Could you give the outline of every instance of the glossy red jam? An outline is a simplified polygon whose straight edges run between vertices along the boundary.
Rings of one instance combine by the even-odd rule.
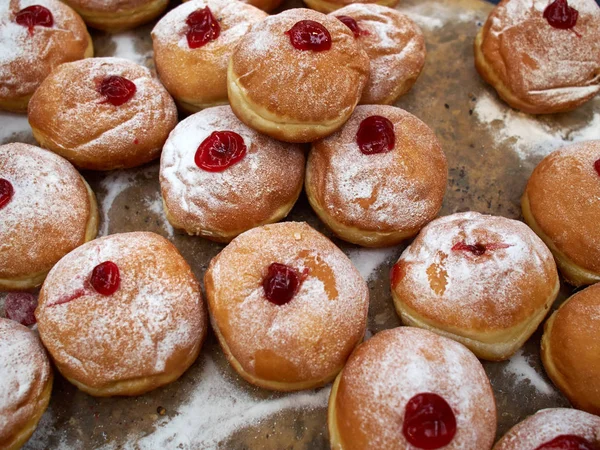
[[[404,270],[402,269],[398,263],[392,267],[390,274],[390,279],[392,288],[396,286],[401,280],[404,276]]]
[[[16,15],[15,18],[16,23],[27,28],[30,35],[33,35],[35,26],[52,27],[54,22],[52,13],[45,7],[38,5],[33,5],[19,11]]]
[[[14,194],[14,190],[12,185],[7,179],[0,178],[0,210],[9,203],[12,198]]]
[[[243,159],[247,152],[247,148],[242,137],[237,133],[230,131],[215,131],[200,144],[195,155],[195,162],[198,167],[209,172],[221,172]]]
[[[283,305],[291,301],[299,289],[304,277],[295,269],[286,265],[278,263],[272,263],[268,268],[266,276],[263,279],[263,287],[266,298],[271,302],[277,305]]]
[[[362,30],[359,26],[355,19],[351,17],[341,15],[343,16],[336,16],[336,18],[346,25],[353,33],[356,39],[362,35],[366,35],[369,33],[365,31],[367,30]]]
[[[581,437],[573,435],[561,435],[550,441],[539,446],[534,450],[598,450],[598,446]]]
[[[578,11],[568,5],[568,0],[555,0],[548,5],[544,11],[543,16],[552,27],[559,29],[571,29],[576,25],[578,18]]]
[[[189,28],[186,34],[188,45],[191,49],[199,48],[218,38],[221,32],[221,28],[218,21],[208,7],[194,11],[187,17],[186,22]]]
[[[384,117],[380,116],[370,116],[363,120],[360,124],[356,137],[357,143],[362,153],[368,155],[388,152],[394,149],[395,143],[395,138],[394,127],[391,121]]]
[[[319,23],[311,20],[303,20],[296,23],[291,29],[286,32],[290,39],[292,46],[299,50],[310,50],[318,52],[330,50],[332,43],[331,35],[325,27]]]
[[[85,295],[86,291],[85,289],[81,288],[70,294],[64,296],[60,298],[54,302],[47,305],[48,307],[65,304],[77,299]]]
[[[37,297],[29,293],[9,293],[6,297],[4,307],[7,318],[18,322],[25,326],[29,326],[36,323],[35,312],[38,302]]]
[[[511,246],[507,244],[497,243],[484,244],[478,243],[471,245],[464,242],[459,242],[452,247],[452,251],[467,251],[477,256],[483,255],[486,251],[490,251],[498,249],[503,249]]]
[[[599,176],[600,176],[600,159],[598,160],[594,163],[594,167]]]
[[[454,437],[456,432],[456,419],[454,413],[448,403],[439,395],[432,393],[421,393],[410,399],[406,406],[403,427],[403,433],[407,441],[412,445],[421,449],[437,449],[448,445]]]
[[[120,274],[118,266],[109,260],[98,265],[94,268],[90,279],[90,283],[94,290],[100,294],[106,296],[111,295],[117,291],[120,285]]]
[[[98,88],[98,92],[106,99],[101,103],[110,103],[115,106],[119,106],[129,101],[133,97],[136,92],[136,86],[132,81],[120,76],[110,76],[103,79]]]

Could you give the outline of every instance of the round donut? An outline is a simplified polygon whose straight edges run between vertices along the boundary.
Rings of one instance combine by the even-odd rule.
[[[172,10],[159,21],[152,31],[154,59],[160,79],[182,110],[192,113],[208,107],[228,103],[227,90],[227,67],[230,56],[241,37],[248,32],[252,24],[264,19],[267,14],[255,7],[235,1],[225,0],[194,0]]]
[[[239,0],[242,2],[260,9],[268,13],[280,6],[283,0]],[[190,0],[182,0],[184,3]]]
[[[94,240],[78,248],[63,258],[50,272],[41,290],[36,315],[40,336],[58,369],[64,377],[84,392],[96,396],[130,396],[142,394],[178,379],[197,358],[207,330],[207,320],[199,285],[189,266],[174,246],[164,238],[151,232],[133,232],[112,235]]]
[[[113,32],[128,29],[132,29],[151,21],[160,15],[168,6],[169,0],[63,0],[79,13],[89,26],[102,30]]]
[[[480,358],[490,360],[505,360],[516,352],[535,331],[548,312],[558,293],[559,281],[556,266],[551,253],[540,239],[522,222],[505,218],[466,212],[439,218],[427,225],[401,256],[391,271],[392,293],[396,309],[404,324],[425,328],[463,343]]]
[[[354,4],[375,4],[391,8],[394,8],[399,2],[399,0],[304,0],[304,3],[310,8],[323,13],[330,13],[346,6]]]
[[[600,196],[600,141],[587,141],[559,149],[542,160],[532,173],[521,201],[523,215],[526,222],[544,241],[553,253],[562,274],[569,283],[578,286],[600,282],[600,231],[597,226],[600,221],[600,204],[597,200]]]
[[[425,62],[426,52],[425,40],[421,29],[407,16],[393,9],[373,3],[356,3],[344,7],[330,14],[343,21],[353,32],[357,41],[369,56],[370,62],[370,76],[359,103],[364,104],[393,104],[401,96],[405,94],[411,89],[421,72]]]
[[[568,299],[546,322],[541,344],[541,351],[542,361],[547,373],[551,379],[575,407],[596,415],[600,415],[600,362],[598,358],[600,350],[600,284],[595,284],[577,293]]]
[[[493,450],[552,450],[559,449],[594,450],[600,447],[600,417],[595,416],[581,411],[565,408],[553,408],[539,411],[513,427],[494,446]]]
[[[474,45],[476,69],[484,80],[495,88],[499,96],[512,107],[531,114],[543,114],[563,112],[573,110],[600,93],[600,7],[592,0],[503,0],[492,12],[478,34]],[[557,17],[562,17],[562,21],[557,21]]]
[[[18,450],[24,445],[34,432],[50,400],[53,380],[53,375],[49,360],[44,349],[35,333],[24,326],[11,320],[0,318],[0,447],[4,450]]]
[[[57,0],[3,0],[0,4],[0,66],[0,110],[25,113],[31,96],[45,78],[60,64],[93,56],[94,51],[91,38],[83,21],[70,7]]]
[[[177,110],[174,102],[166,90],[147,68],[122,58],[92,58],[62,65],[44,80],[30,101],[28,115],[33,134],[42,147],[49,149],[66,158],[78,168],[96,170],[110,170],[138,166],[157,158],[170,132],[177,123]]]
[[[405,239],[413,236],[426,224],[435,218],[441,207],[446,187],[447,175],[447,165],[446,158],[434,133],[427,125],[408,112],[392,106],[359,106],[342,129],[328,137],[313,143],[308,161],[306,175],[306,191],[311,205],[317,214],[340,238],[356,244],[371,247],[395,245]]]
[[[98,230],[98,210],[95,196],[88,184],[69,162],[53,153],[28,144],[13,143],[0,146],[0,245],[0,290],[25,290],[41,285],[49,270],[65,255],[82,244],[95,238]]]
[[[230,59],[227,78],[229,100],[236,115],[245,123],[258,131],[277,139],[289,142],[310,142],[328,135],[341,127],[348,119],[360,99],[369,75],[369,58],[356,41],[351,30],[336,18],[306,9],[296,8],[266,18],[253,26],[249,33],[241,38]]]
[[[161,158],[160,179],[164,207],[168,220],[174,227],[185,230],[188,234],[197,235],[221,242],[228,242],[240,233],[261,225],[276,222],[286,217],[298,198],[303,186],[305,159],[303,149],[297,145],[284,143],[260,134],[239,121],[228,105],[206,109],[185,119],[171,133],[164,147]]]
[[[329,400],[328,425],[332,449],[355,450],[377,449],[382,450],[399,450],[443,448],[447,450],[489,450],[493,443],[496,431],[496,405],[490,383],[481,364],[471,352],[459,343],[427,331],[409,327],[401,327],[380,332],[360,346],[352,355],[334,383]]]
[[[341,369],[349,355],[362,339],[366,329],[368,305],[368,287],[347,257],[328,239],[304,223],[287,222],[255,228],[240,235],[212,260],[204,279],[212,326],[231,365],[246,381],[262,388],[281,391],[289,391],[314,388],[331,382]]]

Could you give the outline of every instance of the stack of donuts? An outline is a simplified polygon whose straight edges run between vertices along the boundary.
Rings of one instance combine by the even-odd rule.
[[[582,142],[550,154],[534,169],[522,198],[523,221],[468,211],[440,217],[448,176],[448,162],[434,131],[420,119],[393,104],[413,87],[426,62],[426,46],[422,30],[390,1],[306,0],[307,7],[269,15],[280,1],[190,0],[164,14],[168,0],[6,0],[0,7],[0,109],[26,114],[38,146],[14,142],[0,146],[0,291],[6,292],[0,328],[0,449],[18,449],[30,438],[50,400],[54,369],[83,392],[99,397],[140,395],[179,379],[197,359],[210,326],[231,366],[245,382],[271,391],[297,391],[332,384],[327,417],[331,449],[600,450],[600,153],[600,141]],[[600,9],[593,0],[503,0],[492,12],[475,40],[475,68],[509,105],[532,115],[571,111],[600,93]],[[160,158],[160,194],[169,224],[185,233],[225,244],[204,273],[202,286],[178,249],[166,238],[143,230],[97,237],[99,218],[96,196],[79,170],[110,171],[140,166]],[[516,353],[545,320],[540,352],[548,376],[576,409],[546,409],[517,424],[495,446],[497,418],[493,389],[479,359],[502,362]],[[304,191],[315,214],[338,239],[363,247],[408,245],[390,271],[391,300],[404,326],[380,332],[366,341],[370,289],[350,260],[334,242],[305,223],[283,221]],[[121,58],[93,58],[93,46],[87,26],[110,32],[137,27],[160,17],[151,32],[155,71]],[[560,288],[559,272],[572,286],[586,286],[551,313]]]

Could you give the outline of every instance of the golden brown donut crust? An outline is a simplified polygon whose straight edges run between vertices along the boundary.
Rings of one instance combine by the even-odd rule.
[[[1,280],[18,279],[41,272],[47,272],[58,260],[90,238],[86,233],[92,215],[98,213],[92,206],[85,181],[69,162],[53,153],[28,144],[13,143],[0,146],[0,178],[6,179],[12,184],[14,191],[12,199],[0,211],[2,222],[0,229],[0,290],[2,290]]]
[[[61,65],[45,80],[30,101],[28,115],[34,136],[42,146],[60,154],[79,168],[98,170],[108,170],[138,166],[157,158],[168,135],[177,123],[177,111],[173,100],[159,81],[153,77],[148,69],[125,59],[117,58],[94,58]],[[132,98],[123,105],[113,106],[97,91],[97,86],[104,78],[113,75],[122,76],[135,83],[137,91]]]
[[[166,239],[156,234],[147,232],[132,232],[112,235],[94,240],[80,247],[65,257],[51,270],[41,290],[36,315],[41,338],[61,373],[81,389],[94,395],[138,395],[177,379],[196,358],[206,333],[207,320],[199,286],[189,266],[174,246]],[[115,293],[107,297],[95,292],[89,283],[90,274],[96,265],[110,260],[119,267],[121,285]],[[76,295],[82,295],[69,301],[65,301]]]
[[[376,449],[381,450],[410,449],[415,448],[407,442],[402,431],[406,404],[415,395],[428,392],[438,394],[447,401],[455,414],[457,430],[453,440],[443,449],[478,450],[489,450],[494,440],[496,431],[496,406],[490,383],[484,370],[477,358],[462,345],[451,340],[425,330],[409,327],[401,327],[382,331],[362,345],[353,353],[336,381],[330,398],[328,422],[333,449],[354,450]]]
[[[357,107],[349,120],[342,129],[328,137],[313,143],[307,167],[307,180],[306,187],[311,202],[337,223],[361,231],[386,233],[401,232],[407,237],[414,235],[427,223],[435,218],[441,207],[446,187],[447,175],[447,165],[446,158],[434,133],[426,124],[408,112],[392,106],[365,105]],[[361,121],[373,115],[383,116],[394,124],[395,147],[391,152],[369,155],[363,154],[355,140]]]
[[[551,317],[546,323],[541,346],[542,360],[547,373],[554,383],[563,393],[575,407],[596,415],[600,415],[600,362],[598,356],[600,352],[600,284],[595,284],[579,292],[568,299]]]
[[[392,104],[402,95],[408,92],[420,74],[425,62],[426,52],[425,40],[422,32],[418,25],[407,16],[393,9],[373,3],[353,3],[330,14],[336,16],[348,16],[356,20],[359,27],[364,33],[356,38],[369,57],[370,61],[370,77],[361,97],[360,104]]]
[[[361,340],[365,332],[368,306],[368,290],[365,282],[347,257],[331,241],[304,223],[286,222],[256,228],[239,236],[211,261],[204,280],[212,323],[223,346],[233,359],[232,364],[238,363],[244,371],[239,373],[248,380],[263,387],[273,389],[278,382],[277,390],[287,390],[299,385],[305,388],[327,383],[337,374],[352,351]],[[266,299],[262,285],[263,276],[270,265],[275,262],[288,265],[301,272],[307,267],[309,273],[294,298],[288,304],[277,306]]]
[[[84,22],[73,10],[58,0],[3,0],[0,10],[0,27],[4,28],[0,41],[0,102],[0,108],[17,112],[26,112],[28,99],[53,69],[63,63],[93,56],[93,45]],[[20,10],[33,5],[41,5],[50,10],[55,21],[52,27],[36,26],[31,36],[27,28],[16,23],[15,16]]]
[[[544,114],[573,110],[600,92],[600,9],[594,0],[570,0],[569,5],[580,12],[574,31],[553,28],[543,16],[544,11],[550,2],[546,0],[503,0],[492,12],[477,37],[475,44],[475,65],[481,76],[498,91],[499,95],[511,106],[531,114]]]
[[[162,83],[182,108],[192,113],[206,107],[228,103],[227,92],[227,67],[230,56],[235,46],[243,35],[247,33],[251,25],[265,18],[267,14],[255,7],[228,0],[194,0],[172,10],[159,21],[152,31],[155,64]],[[193,49],[189,47],[186,36],[189,27],[186,23],[187,18],[192,12],[208,7],[220,24],[220,34],[218,38],[199,48]]]

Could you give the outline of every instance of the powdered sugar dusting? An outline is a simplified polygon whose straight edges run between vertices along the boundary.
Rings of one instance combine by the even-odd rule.
[[[163,205],[163,201],[160,193],[156,193],[150,197],[144,198],[143,202],[148,210],[150,211],[160,219],[161,224],[166,232],[170,239],[174,238],[174,230],[172,226],[169,222],[166,216]]]
[[[448,23],[456,24],[458,22],[463,23],[477,20],[477,13],[473,11],[466,11],[459,8],[452,7],[440,2],[435,1],[433,2],[418,2],[414,5],[406,6],[400,4],[397,9],[408,16],[420,26],[429,30],[435,30],[442,27]]]
[[[152,55],[151,50],[142,53],[136,46],[136,42],[138,38],[137,34],[131,31],[130,31],[120,33],[111,35],[111,39],[115,46],[115,50],[111,56],[126,59],[145,66]]]
[[[526,383],[535,388],[538,393],[549,396],[558,394],[557,392],[531,365],[528,357],[525,356],[521,348],[510,360],[503,370],[509,376],[513,376],[517,384]]]
[[[29,125],[28,120],[26,115],[0,111],[0,122],[2,125],[0,128],[0,144],[2,144],[17,140],[16,137],[20,141],[24,141],[33,139],[31,128]]]
[[[354,265],[358,270],[362,277],[367,281],[369,281],[377,276],[378,272],[377,271],[382,265],[390,260],[397,250],[394,248],[384,248],[380,249],[353,249],[349,251],[349,257]]]

